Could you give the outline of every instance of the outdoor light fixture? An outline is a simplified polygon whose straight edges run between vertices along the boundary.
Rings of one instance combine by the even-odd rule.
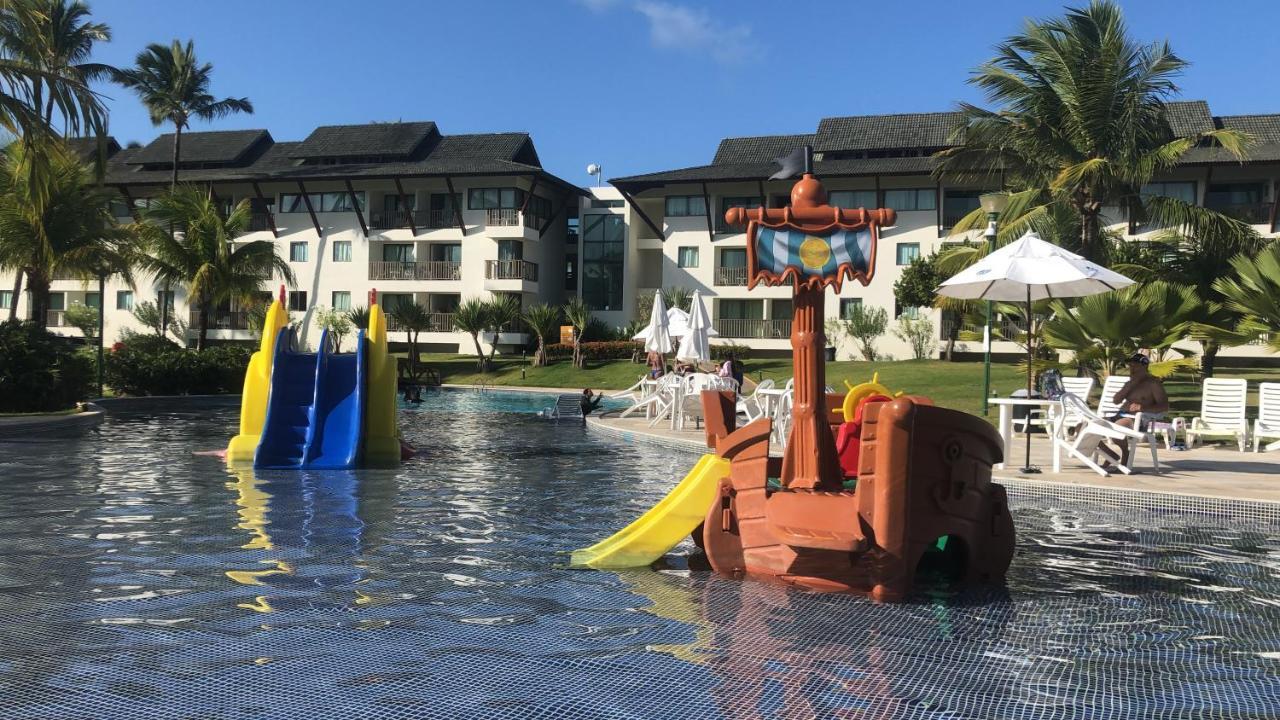
[[[592,163],[587,166],[586,173],[597,178],[597,187],[601,186],[602,178],[602,168],[600,164]]]
[[[1007,207],[1009,199],[1008,194],[1003,192],[984,193],[979,197],[979,201],[982,208],[988,215],[1003,213]]]
[[[979,198],[980,206],[987,214],[988,223],[984,235],[988,245],[988,252],[993,251],[998,234],[998,221],[1000,214],[1004,212],[1008,205],[1009,197],[1006,192],[991,192],[982,194]],[[984,354],[983,415],[987,415],[989,411],[991,347],[991,329],[992,303],[987,300],[986,307],[983,343]]]

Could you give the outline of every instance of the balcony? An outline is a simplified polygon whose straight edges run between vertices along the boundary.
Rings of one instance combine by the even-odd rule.
[[[53,328],[70,327],[66,321],[65,310],[47,310],[45,326]]]
[[[719,333],[721,337],[747,339],[786,339],[790,337],[792,324],[792,319],[722,319],[714,320],[714,327]]]
[[[454,211],[450,210],[435,210],[424,213],[420,212],[415,214],[416,216],[415,221],[420,225],[430,229],[444,229],[458,226]]]
[[[1206,208],[1223,214],[1249,224],[1267,224],[1270,220],[1272,202],[1259,202],[1257,203],[1223,204],[1207,204]]]
[[[428,313],[428,323],[418,332],[454,332],[454,313]],[[408,331],[398,319],[393,311],[387,315],[387,331]]]
[[[385,280],[409,280],[460,281],[461,277],[460,263],[447,261],[410,262],[390,261],[371,261],[369,264],[368,279],[376,281]]]
[[[369,228],[379,230],[389,230],[394,229],[409,228],[409,217],[402,211],[388,213],[384,212],[375,212],[370,214],[369,221]]]
[[[748,278],[747,267],[717,266],[714,272],[714,285],[719,286],[746,286]]]
[[[273,218],[270,213],[262,212],[255,212],[250,215],[250,220],[245,232],[271,231],[273,228]]]
[[[485,278],[492,280],[520,280],[534,282],[538,281],[538,267],[536,263],[522,260],[488,260],[486,264]]]
[[[210,314],[208,328],[212,330],[249,330],[248,313],[241,311],[217,311]],[[188,326],[196,330],[200,324],[200,312],[194,310],[189,312]]]

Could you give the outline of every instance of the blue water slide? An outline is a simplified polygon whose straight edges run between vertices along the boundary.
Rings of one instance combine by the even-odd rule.
[[[275,347],[266,417],[254,463],[256,467],[279,468],[301,467],[306,456],[306,448],[313,426],[317,354],[293,352],[291,348],[292,332],[289,327],[281,328]]]
[[[354,353],[334,354],[329,349],[327,328],[320,339],[320,350],[317,354],[313,419],[303,464],[308,467],[342,469],[355,467],[359,464],[362,445],[367,389],[367,362],[364,331],[359,331],[356,338],[356,349]]]

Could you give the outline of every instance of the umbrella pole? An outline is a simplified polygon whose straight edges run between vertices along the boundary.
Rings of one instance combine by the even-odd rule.
[[[1033,372],[1034,344],[1031,293],[1030,285],[1028,285],[1026,298],[1027,308],[1026,317],[1027,323],[1027,337],[1028,355],[1026,384],[1027,390],[1027,400],[1031,399],[1033,388]],[[1032,467],[1030,462],[1031,442],[1031,406],[1027,406],[1027,412],[1024,426],[1025,440],[1025,450],[1024,465],[1020,472],[1028,474],[1038,474],[1041,470],[1037,467]]]

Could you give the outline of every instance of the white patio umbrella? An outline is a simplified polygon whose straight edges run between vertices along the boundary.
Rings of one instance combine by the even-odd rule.
[[[1028,323],[1032,316],[1031,303],[1036,300],[1094,295],[1132,285],[1134,281],[1042,239],[1035,232],[1028,232],[1023,237],[993,252],[940,285],[937,291],[940,295],[959,299],[1022,302],[1026,302]],[[1027,388],[1029,398],[1032,390],[1032,343],[1028,342]],[[1024,472],[1035,472],[1029,467],[1030,435],[1028,426]]]
[[[644,348],[646,352],[655,352],[664,355],[672,350],[672,344],[667,310],[660,291],[655,291],[650,320],[647,326],[633,338],[645,341]]]
[[[683,338],[689,331],[689,314],[680,308],[669,308],[666,313],[668,321],[667,325],[669,338]],[[650,336],[651,326],[647,326],[632,337],[636,340],[647,341]],[[720,333],[708,324],[707,332],[709,337],[718,337]]]
[[[704,362],[710,360],[710,351],[709,334],[711,324],[709,316],[701,299],[699,291],[695,291],[693,295],[687,330],[680,343],[676,356],[677,360],[684,360],[694,362]]]

